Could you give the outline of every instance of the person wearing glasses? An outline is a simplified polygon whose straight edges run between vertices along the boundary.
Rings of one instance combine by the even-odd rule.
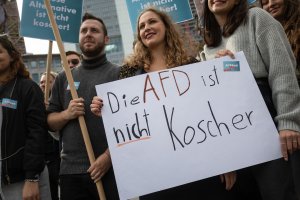
[[[68,63],[68,64],[71,69],[79,65],[81,61],[81,55],[75,51],[67,51],[66,54],[67,59]]]

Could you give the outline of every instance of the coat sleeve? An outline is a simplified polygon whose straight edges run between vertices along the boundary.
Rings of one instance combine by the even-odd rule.
[[[273,101],[277,111],[277,115],[275,119],[278,123],[278,130],[289,130],[300,131],[300,92],[295,73],[296,63],[293,53],[285,33],[281,25],[270,16],[262,12],[260,14],[265,16],[260,18],[259,24],[267,24],[260,26],[256,26],[257,44],[259,50],[266,65],[269,74],[268,78],[272,93]]]
[[[43,94],[41,90],[38,85],[32,82],[31,86],[28,89],[24,91],[25,95],[23,102],[25,107],[25,117],[27,132],[24,153],[24,159],[23,164],[24,162],[25,179],[34,179],[37,175],[41,173],[45,166],[45,146],[47,133],[46,118],[46,113]]]

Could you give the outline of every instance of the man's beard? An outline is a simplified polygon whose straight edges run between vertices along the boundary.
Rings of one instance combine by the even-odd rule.
[[[91,49],[87,48],[89,49],[85,49],[83,45],[80,44],[80,48],[84,56],[89,57],[95,57],[101,54],[101,53],[104,49],[105,48],[105,44],[103,43],[98,44],[95,48]]]

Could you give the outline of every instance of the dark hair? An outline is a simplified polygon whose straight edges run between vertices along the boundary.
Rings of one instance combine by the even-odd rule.
[[[296,58],[298,67],[300,66],[300,1],[298,0],[284,0],[285,10],[284,14],[283,19],[281,22],[284,29],[291,45],[293,51]]]
[[[87,20],[95,20],[99,21],[102,25],[104,33],[105,36],[109,35],[108,34],[106,26],[101,18],[99,18],[89,13],[85,13],[82,18],[82,22],[86,21]]]
[[[210,10],[208,6],[208,0],[205,0],[204,7],[204,18],[203,16],[204,24],[204,38],[205,42],[208,47],[216,47],[221,44],[222,36],[227,37],[233,34],[236,29],[243,23],[246,23],[247,19],[248,9],[248,5],[247,0],[240,0],[238,4],[233,7],[233,8],[228,15],[222,31],[214,15]]]
[[[20,53],[9,39],[7,35],[4,35],[0,36],[0,43],[4,49],[6,49],[12,60],[10,64],[9,71],[9,73],[7,77],[3,82],[6,83],[11,80],[17,76],[24,77],[22,78],[30,79],[30,74],[28,70],[27,70],[23,61]]]
[[[66,51],[66,56],[73,55],[74,54],[78,56],[80,59],[81,57],[81,56],[78,52],[74,51],[73,51],[69,50],[71,51]]]

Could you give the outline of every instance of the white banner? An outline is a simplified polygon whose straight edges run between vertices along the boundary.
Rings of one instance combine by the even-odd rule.
[[[265,104],[243,53],[239,52],[234,60],[228,57],[197,63],[162,71],[145,74],[109,83],[96,86],[97,95],[104,100],[103,119],[115,173],[120,199],[127,199],[184,184],[267,161],[281,157],[279,138],[278,133]]]

